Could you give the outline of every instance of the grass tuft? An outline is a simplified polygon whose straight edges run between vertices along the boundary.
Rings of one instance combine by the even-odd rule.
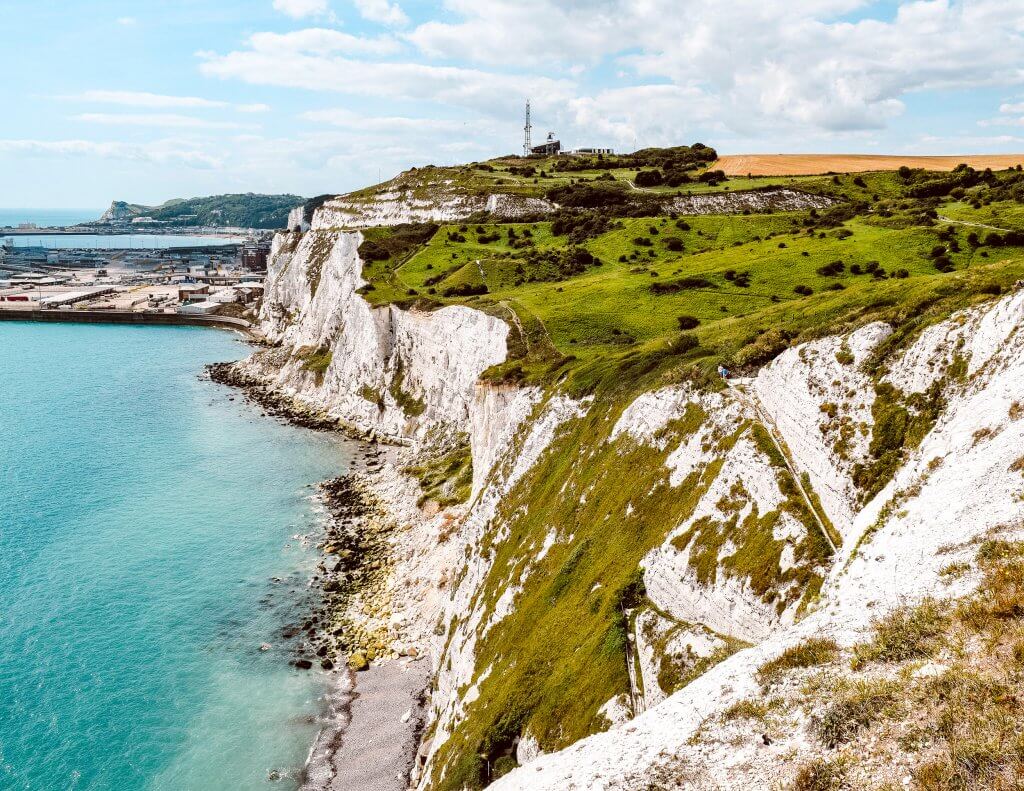
[[[874,623],[874,634],[871,641],[854,646],[853,669],[859,669],[870,662],[897,662],[930,656],[938,647],[949,620],[940,603],[932,599],[928,599],[917,606],[898,609]]]
[[[828,760],[819,758],[800,767],[789,787],[789,791],[839,791],[844,788],[846,775],[845,764],[839,760]]]
[[[830,638],[811,638],[797,645],[790,647],[777,657],[761,666],[757,673],[757,679],[763,686],[767,686],[777,681],[789,670],[804,668],[826,664],[835,661],[839,655],[839,645]]]
[[[857,681],[849,688],[837,693],[823,712],[812,719],[812,733],[826,747],[833,749],[850,741],[862,730],[885,715],[886,709],[896,698],[898,687],[893,681]]]

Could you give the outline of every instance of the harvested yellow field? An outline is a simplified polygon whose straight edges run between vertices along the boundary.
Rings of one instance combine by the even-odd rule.
[[[721,156],[711,168],[723,170],[729,176],[763,176],[814,175],[832,172],[841,173],[887,170],[895,170],[902,166],[948,172],[961,163],[965,163],[977,169],[1003,170],[1024,163],[1024,154],[998,155],[908,156],[895,156],[863,154],[747,154]]]

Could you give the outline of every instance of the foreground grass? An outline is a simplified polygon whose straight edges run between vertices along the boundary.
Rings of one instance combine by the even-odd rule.
[[[983,575],[978,591],[958,600],[939,602],[931,599],[898,609],[877,620],[865,641],[846,651],[813,639],[794,647],[766,665],[759,674],[775,682],[787,678],[801,682],[771,689],[772,698],[747,698],[736,704],[719,720],[729,728],[722,744],[734,744],[740,728],[795,742],[799,761],[783,787],[790,791],[857,788],[892,789],[900,787],[926,791],[974,791],[1020,788],[1024,775],[1024,649],[1024,543],[995,538],[979,544],[973,564]],[[703,740],[717,738],[704,728]],[[788,697],[779,697],[780,690],[788,690]]]

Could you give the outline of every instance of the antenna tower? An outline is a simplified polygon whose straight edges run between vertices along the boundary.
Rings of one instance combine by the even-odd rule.
[[[523,155],[528,157],[532,154],[531,132],[532,128],[530,118],[530,103],[527,99],[525,113],[524,140]]]

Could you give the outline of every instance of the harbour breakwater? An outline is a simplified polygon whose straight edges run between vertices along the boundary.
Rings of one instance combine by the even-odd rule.
[[[68,322],[93,324],[100,323],[170,326],[195,326],[218,327],[237,330],[249,333],[252,325],[246,320],[234,317],[112,310],[108,311],[65,310],[55,309],[39,310],[0,309],[0,321]]]

